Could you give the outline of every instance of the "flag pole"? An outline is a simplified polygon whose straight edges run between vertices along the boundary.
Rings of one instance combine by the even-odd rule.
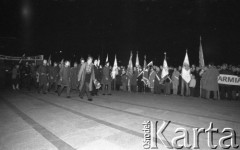
[[[201,78],[200,81],[200,99],[202,96],[202,91]],[[200,47],[201,45],[201,35],[200,37]],[[201,67],[203,70],[202,66],[203,67],[200,63]],[[199,50],[200,50],[200,49],[199,48]]]

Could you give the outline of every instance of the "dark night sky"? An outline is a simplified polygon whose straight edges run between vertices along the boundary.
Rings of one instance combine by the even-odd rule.
[[[140,60],[141,64],[143,61],[143,55],[147,54],[148,61],[153,60],[158,64],[162,64],[164,51],[167,51],[168,61],[169,65],[182,64],[186,48],[189,53],[190,63],[198,63],[199,37],[201,34],[202,38],[205,61],[210,62],[221,63],[225,62],[239,64],[240,48],[240,19],[239,4],[238,0],[139,0],[106,1],[66,0],[17,0],[19,1],[2,0],[1,11],[0,49],[2,54],[21,56],[24,52],[28,55],[44,54],[47,58],[51,53],[53,58],[57,58],[56,51],[63,50],[63,56],[68,59],[73,58],[78,60],[81,56],[85,57],[89,54],[95,57],[101,54],[102,62],[108,52],[110,57],[110,62],[113,62],[115,52],[120,60],[126,65],[128,61],[131,49],[134,54],[139,50]],[[76,58],[72,57],[76,54]],[[133,59],[135,62],[135,54]]]

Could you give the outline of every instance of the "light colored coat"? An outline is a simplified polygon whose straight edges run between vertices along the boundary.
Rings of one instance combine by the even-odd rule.
[[[86,74],[86,70],[87,62],[83,64],[82,64],[79,71],[78,76],[78,81],[80,82],[79,89],[81,91],[84,85],[85,81]],[[93,64],[89,64],[91,65],[91,76],[89,86],[89,91],[92,91],[92,84],[94,80],[95,82],[95,77],[94,68]]]

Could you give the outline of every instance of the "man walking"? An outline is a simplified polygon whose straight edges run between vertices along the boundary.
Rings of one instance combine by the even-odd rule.
[[[47,61],[48,60],[43,60],[43,65],[39,66],[38,71],[37,69],[37,74],[39,77],[39,87],[38,92],[40,93],[42,90],[43,94],[46,94],[47,92],[48,74]]]
[[[92,57],[88,57],[87,62],[82,64],[78,75],[78,80],[80,83],[79,88],[80,92],[79,95],[82,100],[85,92],[86,93],[88,98],[88,101],[92,101],[92,97],[90,91],[92,91],[92,89],[93,85],[92,85],[95,80],[94,68],[92,62],[93,58]]]
[[[68,61],[66,61],[65,64],[61,69],[59,74],[60,76],[60,84],[61,86],[58,91],[58,96],[60,96],[62,92],[65,87],[67,88],[67,98],[70,98],[70,62]]]

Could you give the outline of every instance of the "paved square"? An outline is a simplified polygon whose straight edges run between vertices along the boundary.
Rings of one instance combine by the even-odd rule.
[[[0,118],[0,150],[53,150],[57,149],[64,150],[138,150],[143,149],[143,127],[142,123],[145,121],[159,121],[160,125],[164,121],[172,121],[164,132],[165,138],[170,140],[180,134],[175,133],[175,130],[180,127],[186,128],[190,134],[190,144],[192,141],[192,128],[199,127],[207,129],[211,121],[220,133],[223,128],[229,127],[236,131],[236,135],[237,144],[239,144],[240,122],[240,101],[208,100],[189,97],[154,95],[151,94],[115,92],[112,96],[96,96],[92,102],[79,98],[75,92],[70,99],[63,96],[58,96],[54,93],[49,93],[45,95],[24,91],[13,92],[9,91],[5,91],[1,93]],[[207,145],[207,133],[199,135],[200,149],[210,149]],[[213,143],[217,145],[220,138],[229,134],[215,133]],[[158,149],[168,149],[158,140]],[[229,143],[229,139],[225,142]]]

